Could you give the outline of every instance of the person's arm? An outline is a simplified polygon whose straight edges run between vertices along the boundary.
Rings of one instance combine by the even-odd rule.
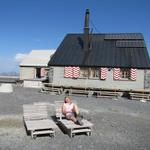
[[[74,105],[74,111],[78,117],[79,114],[79,110],[77,105],[75,103]]]
[[[62,112],[65,116],[66,112],[64,105],[63,103],[62,108]]]

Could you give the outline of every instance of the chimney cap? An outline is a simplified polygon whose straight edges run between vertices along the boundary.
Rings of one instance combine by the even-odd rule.
[[[88,9],[86,9],[86,14],[89,14],[90,12],[90,10]]]

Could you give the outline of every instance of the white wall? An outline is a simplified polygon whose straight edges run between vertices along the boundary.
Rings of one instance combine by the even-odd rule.
[[[35,77],[35,68],[33,67],[20,67],[20,80],[29,79],[34,79]]]
[[[133,89],[136,90],[140,90],[144,89],[144,70],[137,70],[137,77],[136,81],[126,80],[128,81],[119,81],[113,80],[113,69],[109,71],[108,72],[107,78],[106,80],[92,79],[79,79],[81,78],[76,79],[64,78],[64,67],[53,67],[54,69],[53,81],[53,85],[73,86],[78,87],[82,87],[99,88],[107,88],[127,90]]]
[[[24,80],[23,85],[24,87],[33,88],[42,88],[42,81],[38,80]]]

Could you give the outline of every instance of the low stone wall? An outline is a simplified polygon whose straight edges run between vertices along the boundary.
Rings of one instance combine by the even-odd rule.
[[[0,85],[0,92],[5,93],[9,93],[13,92],[13,88],[12,84],[4,84],[6,83]]]
[[[42,81],[40,80],[24,80],[23,85],[24,87],[35,88],[42,88]]]

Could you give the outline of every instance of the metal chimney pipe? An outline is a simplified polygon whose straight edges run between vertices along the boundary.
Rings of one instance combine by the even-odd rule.
[[[83,47],[85,51],[88,51],[89,49],[89,16],[90,14],[89,9],[86,9],[85,19],[84,26],[84,42]]]

